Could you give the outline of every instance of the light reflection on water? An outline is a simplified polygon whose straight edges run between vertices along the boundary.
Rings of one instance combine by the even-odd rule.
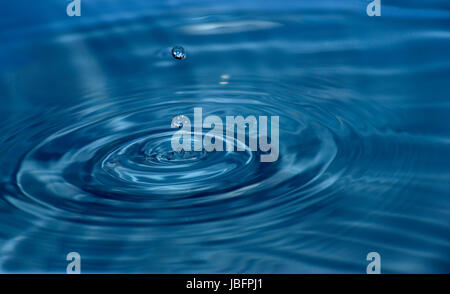
[[[184,11],[176,10],[177,5],[131,3],[106,6],[86,3],[81,19],[64,19],[64,3],[50,5],[29,7],[38,18],[27,18],[24,13],[17,15],[18,24],[10,31],[11,20],[7,15],[1,25],[0,37],[7,41],[1,49],[0,93],[2,97],[0,145],[0,270],[4,272],[66,272],[66,254],[73,251],[81,253],[83,272],[195,273],[316,273],[365,272],[367,252],[376,251],[382,255],[382,273],[437,273],[450,271],[449,246],[449,114],[448,91],[449,69],[449,6],[442,1],[432,1],[421,7],[419,1],[408,1],[412,8],[393,4],[383,8],[383,16],[374,20],[365,16],[365,1],[343,1],[342,6],[290,2],[291,10],[271,3],[266,7],[256,7],[246,0],[239,6],[216,5],[214,10],[201,1]],[[170,145],[172,118],[178,115],[192,116],[194,107],[202,107],[205,115],[280,116],[280,158],[274,163],[260,163],[258,152],[196,152],[173,154]],[[181,61],[172,58],[170,49],[179,43],[184,46],[189,57]]]

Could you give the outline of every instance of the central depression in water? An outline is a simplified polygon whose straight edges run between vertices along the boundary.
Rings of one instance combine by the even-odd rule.
[[[208,273],[365,272],[367,252],[378,251],[383,257],[383,272],[448,272],[448,208],[445,201],[449,185],[442,175],[449,165],[448,141],[443,137],[448,128],[436,119],[450,113],[444,100],[436,98],[430,104],[424,97],[431,92],[444,98],[446,61],[442,54],[442,46],[450,47],[439,21],[415,20],[423,30],[421,35],[408,34],[415,27],[406,14],[401,18],[383,18],[374,25],[359,13],[316,10],[293,13],[257,13],[170,15],[149,16],[144,14],[101,19],[72,28],[62,26],[38,28],[33,33],[22,29],[24,43],[11,42],[0,51],[11,74],[3,78],[0,87],[10,98],[1,110],[4,120],[0,139],[1,189],[0,270],[7,272],[65,272],[67,252],[80,252],[83,272]],[[247,145],[242,152],[174,152],[169,141],[178,129],[171,126],[173,116],[184,115],[192,120],[194,107],[203,107],[203,116],[280,116],[279,159],[272,163],[260,163],[260,152],[250,151]],[[427,58],[416,58],[424,41],[439,41],[441,46]],[[186,51],[175,50],[175,58],[171,49],[181,43]],[[429,73],[435,74],[433,79],[423,79]]]

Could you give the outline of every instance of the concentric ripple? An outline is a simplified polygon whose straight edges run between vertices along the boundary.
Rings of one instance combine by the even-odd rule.
[[[0,75],[0,93],[7,97],[0,111],[4,119],[0,129],[0,272],[65,272],[67,252],[80,252],[84,272],[193,273],[266,273],[365,272],[367,252],[378,251],[383,259],[383,272],[449,272],[449,249],[448,167],[450,162],[447,86],[449,40],[441,13],[431,10],[421,19],[399,8],[383,8],[387,16],[371,22],[352,5],[336,10],[320,7],[278,12],[254,10],[203,15],[202,10],[161,14],[139,9],[82,21],[76,25],[59,22],[29,30],[24,28],[0,52],[14,72]],[[195,107],[201,107],[205,116],[279,116],[279,159],[268,164],[260,161],[261,152],[234,138],[224,138],[244,147],[242,151],[173,151],[170,140],[183,122],[171,120],[181,114],[192,120]],[[179,43],[190,55],[183,61],[173,59],[170,50]],[[101,8],[92,3],[89,12]]]
[[[273,207],[291,205],[291,201],[303,200],[298,194],[305,190],[320,192],[334,182],[328,178],[326,183],[321,178],[336,156],[338,150],[333,129],[316,120],[312,125],[309,121],[312,114],[320,115],[320,109],[315,110],[309,107],[295,109],[286,105],[277,106],[277,100],[286,98],[269,93],[245,90],[238,86],[229,89],[201,88],[203,95],[221,97],[197,102],[190,101],[189,97],[196,94],[199,90],[178,90],[170,104],[162,102],[149,107],[142,104],[144,92],[135,98],[103,106],[94,105],[101,113],[87,114],[76,127],[70,126],[52,134],[25,155],[17,172],[17,183],[27,200],[43,205],[47,209],[34,212],[51,213],[60,212],[60,217],[67,218],[83,216],[84,221],[98,221],[99,216],[104,222],[174,224],[186,219],[191,223],[228,218],[239,215],[268,211]],[[282,117],[280,158],[275,163],[260,163],[259,152],[250,151],[246,142],[241,142],[234,138],[226,138],[244,146],[244,151],[173,151],[169,140],[177,129],[170,129],[171,118],[180,114],[193,117],[193,108],[200,105],[204,108],[203,117],[214,115],[224,118],[228,115],[278,115]],[[289,186],[295,184],[297,194]],[[167,101],[168,97],[152,98]],[[117,109],[126,110],[117,114]],[[248,207],[250,201],[256,204]]]

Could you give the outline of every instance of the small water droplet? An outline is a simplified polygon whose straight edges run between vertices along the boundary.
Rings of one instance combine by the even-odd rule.
[[[186,58],[186,56],[185,49],[183,47],[179,46],[176,46],[172,48],[172,56],[176,59],[177,59],[181,60]]]
[[[189,123],[189,119],[185,116],[184,115],[180,115],[178,116],[177,116],[172,119],[171,126],[173,128],[181,128],[187,123]]]
[[[225,74],[221,75],[222,82],[221,80],[219,83],[221,85],[228,85],[229,81],[228,83],[228,79],[230,79],[230,75],[226,74]]]

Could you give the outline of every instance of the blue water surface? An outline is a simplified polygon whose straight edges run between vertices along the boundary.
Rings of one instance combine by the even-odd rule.
[[[69,18],[66,13],[67,0],[3,1],[0,29],[0,273],[66,273],[68,252],[80,253],[82,273],[366,273],[368,252],[380,253],[382,273],[450,273],[450,94],[450,2],[445,0],[382,1],[382,16],[368,17],[366,0],[276,1],[198,1],[176,0],[166,1],[108,0],[82,1],[82,16]],[[203,107],[203,116],[280,116],[280,155],[274,163],[261,163],[258,151],[173,153],[171,119],[182,114],[192,118],[194,107]],[[187,59],[175,60],[170,49],[178,45],[185,47]]]

